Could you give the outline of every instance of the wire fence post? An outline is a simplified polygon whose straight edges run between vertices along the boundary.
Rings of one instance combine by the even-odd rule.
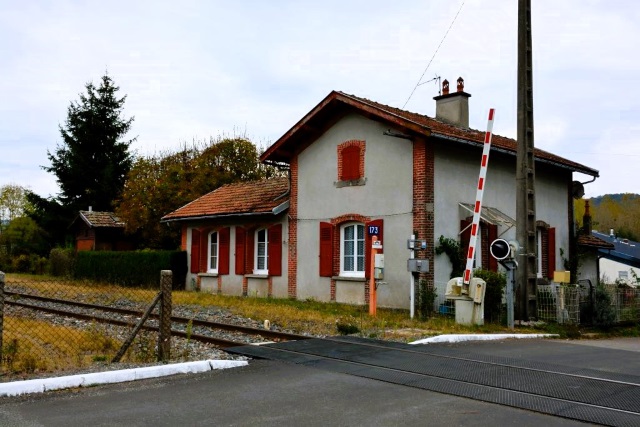
[[[3,358],[3,336],[4,328],[3,330],[4,320],[4,299],[5,277],[5,273],[0,271],[0,371],[1,367]]]
[[[158,361],[166,362],[170,359],[171,333],[172,294],[172,270],[162,270],[160,283],[162,296],[160,310],[160,319],[158,345]]]

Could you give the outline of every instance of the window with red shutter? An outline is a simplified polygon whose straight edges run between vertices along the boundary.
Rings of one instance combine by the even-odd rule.
[[[230,242],[230,228],[226,227],[218,231],[218,274],[225,275],[229,274],[229,264]]]
[[[235,234],[236,238],[235,245],[235,275],[245,275],[245,271],[246,237],[246,231],[243,227],[235,226]]]
[[[350,146],[345,148],[341,150],[342,162],[342,175],[339,179],[345,181],[352,180],[356,180],[361,178],[360,173],[360,146]]]
[[[191,241],[190,264],[190,273],[198,273],[200,268],[200,233],[197,229],[192,229],[191,234]]]
[[[209,252],[208,246],[209,242],[209,230],[206,229],[204,230],[201,229],[200,234],[200,251],[199,272],[207,272],[209,260],[207,259]]]
[[[282,276],[282,224],[276,224],[268,228],[268,263],[267,267],[269,276]]]
[[[366,253],[365,234],[365,225],[362,223],[351,222],[343,224],[340,228],[340,275],[350,277],[365,277],[365,259]]]
[[[206,260],[206,271],[210,273],[218,273],[219,259],[219,236],[217,231],[213,231],[208,234],[208,257]]]
[[[547,229],[548,260],[547,275],[548,279],[553,279],[555,268],[556,270],[556,229],[552,227]]]
[[[319,268],[319,275],[322,277],[329,277],[333,276],[333,224],[325,222],[320,222],[320,234],[319,239],[320,243]]]
[[[254,274],[255,256],[256,255],[254,251],[255,247],[255,235],[258,233],[253,229],[248,229],[246,235],[246,267],[245,274]]]

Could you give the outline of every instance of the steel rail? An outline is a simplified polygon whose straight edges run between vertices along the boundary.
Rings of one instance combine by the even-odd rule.
[[[4,302],[7,304],[53,314],[66,317],[70,317],[82,320],[93,321],[127,327],[134,327],[135,323],[124,320],[107,318],[93,314],[80,313],[48,307],[8,300]],[[239,346],[250,345],[250,343],[230,340],[219,338],[177,330],[172,328],[170,335],[190,339],[196,341],[208,343],[224,348]],[[225,326],[225,330],[239,332],[251,335],[268,336],[271,338],[277,338],[286,340],[299,339],[308,339],[308,336],[297,335],[253,328],[238,326],[237,329],[233,329],[234,325],[221,324]],[[216,322],[210,322],[198,321],[204,326],[209,326],[213,329],[223,329],[215,327]],[[157,326],[144,325],[142,329],[155,331],[159,330]],[[106,307],[104,311],[108,311]],[[254,332],[246,332],[250,330]],[[141,313],[135,312],[139,315]]]
[[[302,335],[275,331],[250,327],[203,320],[181,316],[171,316],[172,322],[188,324],[190,321],[193,326],[209,327],[215,329],[220,329],[235,332],[241,332],[247,334],[258,335],[269,338],[292,340],[307,339],[312,337]],[[6,297],[15,297],[35,300],[39,301],[104,311],[140,317],[142,312],[135,310],[100,305],[68,300],[52,298],[35,295],[12,292],[5,292]],[[157,319],[159,315],[152,313],[150,317]],[[13,301],[6,299],[7,304]],[[41,306],[29,306],[29,308],[39,307]]]

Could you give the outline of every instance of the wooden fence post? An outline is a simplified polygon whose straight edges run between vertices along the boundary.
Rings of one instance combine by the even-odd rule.
[[[171,325],[172,303],[172,270],[162,270],[160,283],[162,296],[160,310],[159,338],[158,339],[158,361],[166,362],[170,359],[171,337]]]

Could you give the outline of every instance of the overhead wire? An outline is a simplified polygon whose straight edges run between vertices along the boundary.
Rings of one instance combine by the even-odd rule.
[[[402,107],[403,110],[415,92],[418,86],[420,85],[423,78],[426,73],[448,34],[455,22],[463,6],[464,6],[465,0],[463,0],[459,8],[450,25],[431,58],[422,74],[405,102]]]

